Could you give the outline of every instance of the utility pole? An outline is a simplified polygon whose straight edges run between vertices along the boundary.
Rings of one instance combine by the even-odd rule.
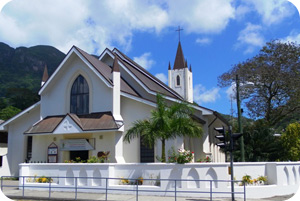
[[[238,126],[239,130],[238,131],[239,133],[243,133],[243,131],[241,119],[242,115],[241,110],[241,104],[239,92],[240,84],[240,82],[237,74],[236,76],[236,87],[237,99],[237,103],[238,119]],[[245,162],[245,158],[244,145],[244,139],[243,134],[240,139],[241,151],[241,162]]]
[[[234,142],[233,142],[234,140],[231,126],[229,127],[230,143],[230,162],[231,178],[231,187],[232,201],[235,201],[234,190],[234,175],[233,160],[234,160],[233,158]]]

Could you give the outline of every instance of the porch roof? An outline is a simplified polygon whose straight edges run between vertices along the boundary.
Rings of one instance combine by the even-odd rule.
[[[120,127],[113,117],[111,112],[97,112],[99,113],[94,113],[82,115],[71,114],[69,113],[65,115],[48,116],[42,120],[41,120],[33,125],[26,131],[25,130],[24,134],[36,134],[51,133],[55,133],[55,131],[60,125],[64,126],[61,124],[66,124],[64,120],[67,119],[71,119],[81,131],[85,131],[108,130],[118,130]]]

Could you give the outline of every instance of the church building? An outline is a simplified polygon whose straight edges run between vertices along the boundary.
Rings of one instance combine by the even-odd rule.
[[[7,152],[2,152],[0,175],[18,175],[19,163],[63,163],[69,160],[75,160],[77,156],[84,160],[102,153],[109,152],[109,163],[132,163],[157,162],[155,158],[161,155],[161,145],[159,140],[151,150],[144,146],[138,137],[129,143],[123,141],[123,137],[135,121],[149,118],[152,110],[156,109],[156,97],[158,93],[164,96],[168,104],[181,101],[189,101],[195,110],[194,119],[200,123],[203,129],[203,136],[199,138],[180,137],[166,142],[166,154],[172,147],[176,149],[183,148],[193,151],[196,160],[210,157],[213,162],[225,162],[225,155],[219,149],[216,143],[214,127],[227,126],[227,121],[223,119],[219,113],[193,103],[193,75],[191,65],[189,68],[185,58],[179,41],[173,68],[169,62],[168,71],[168,86],[154,76],[119,50],[106,48],[99,57],[92,56],[74,45],[49,79],[46,70],[43,77],[42,85],[39,91],[40,101],[8,120],[0,124],[0,135],[5,133],[7,137]]]

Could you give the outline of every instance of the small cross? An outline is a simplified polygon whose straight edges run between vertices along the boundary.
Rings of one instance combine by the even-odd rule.
[[[178,26],[178,29],[174,31],[178,31],[179,37],[179,42],[180,40],[180,31],[183,31],[182,27],[181,29],[180,26]]]
[[[64,129],[68,131],[72,128],[72,125],[70,124],[68,120],[67,119],[64,123]]]

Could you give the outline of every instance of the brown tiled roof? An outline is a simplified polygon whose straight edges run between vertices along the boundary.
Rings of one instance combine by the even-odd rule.
[[[170,88],[164,83],[150,73],[138,64],[132,60],[120,51],[119,50],[115,48],[114,50],[121,54],[124,59],[120,58],[120,60],[125,67],[133,73],[147,88],[154,92],[160,93],[167,96],[182,100],[182,97],[176,92],[172,89]]]
[[[79,48],[75,46],[74,46],[86,59],[105,79],[111,84],[113,84],[111,78],[110,80],[111,71],[111,67],[108,66],[108,65],[89,54]]]
[[[181,69],[185,68],[186,64],[185,66],[186,63],[184,59],[184,57],[180,41],[179,41],[176,55],[174,63],[174,65],[173,69]]]
[[[121,76],[121,91],[135,96],[140,97],[141,97],[139,93],[134,90]]]
[[[48,116],[44,119],[35,124],[29,129],[23,134],[36,134],[49,133],[53,133],[66,116],[67,116],[71,117],[74,122],[84,131],[101,130],[112,130],[117,129],[119,128],[113,117],[111,112],[100,112],[98,113],[94,113],[83,115],[70,114],[54,116]]]
[[[84,51],[79,48],[75,46],[74,46],[85,58],[105,79],[110,83],[113,84],[113,80],[112,82],[111,77],[112,68],[103,62],[94,57],[95,56],[90,55]],[[139,96],[139,95],[127,82],[126,83],[122,77],[121,80],[121,91],[122,91],[135,96]]]
[[[52,133],[61,122],[64,118],[67,115],[61,115],[57,116],[49,116],[44,119],[41,121],[40,121],[31,127],[29,130],[25,131],[25,134],[43,133]]]
[[[105,130],[118,129],[118,127],[113,117],[111,112],[97,112],[99,113],[94,113],[83,115],[77,115],[79,120],[80,120],[82,126],[82,130],[86,131],[91,130]],[[77,116],[74,114],[73,114],[73,115]]]

